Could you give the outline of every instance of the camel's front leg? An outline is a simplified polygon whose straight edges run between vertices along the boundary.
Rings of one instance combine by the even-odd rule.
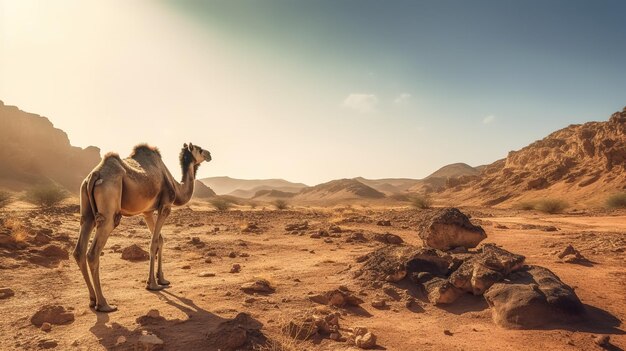
[[[160,285],[168,285],[171,283],[165,279],[162,268],[162,262],[163,242],[164,242],[162,233],[159,236],[159,244],[157,250],[157,283]],[[147,212],[143,214],[145,219],[146,224],[152,235],[155,231],[155,221],[154,217],[153,212]]]
[[[149,276],[146,289],[151,290],[160,290],[165,287],[156,283],[154,272],[154,263],[157,253],[159,257],[158,266],[158,271],[160,274],[159,279],[159,283],[164,282],[170,283],[163,279],[162,269],[160,255],[161,257],[160,249],[162,246],[161,229],[165,221],[171,210],[169,206],[159,209],[158,214],[152,235],[152,238],[150,248],[150,261]],[[149,223],[146,215],[144,214],[147,220],[147,223]],[[151,224],[147,225],[151,228]]]

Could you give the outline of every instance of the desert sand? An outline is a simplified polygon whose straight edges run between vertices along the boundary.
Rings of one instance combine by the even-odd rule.
[[[587,311],[584,321],[530,330],[504,329],[493,322],[491,310],[483,297],[466,294],[450,305],[432,305],[416,286],[407,282],[389,283],[377,288],[354,275],[363,265],[357,262],[359,257],[391,244],[378,241],[376,234],[392,233],[400,237],[405,245],[422,246],[416,230],[421,217],[420,210],[404,208],[382,208],[356,205],[331,208],[300,207],[282,211],[242,208],[219,212],[199,200],[173,211],[163,230],[166,240],[164,256],[165,275],[173,284],[162,291],[152,292],[145,289],[148,267],[147,260],[130,261],[122,259],[122,249],[135,244],[147,251],[150,238],[149,231],[138,217],[125,218],[110,237],[101,260],[101,278],[106,297],[120,309],[108,314],[90,310],[87,291],[71,253],[77,237],[79,218],[77,205],[68,205],[50,210],[39,210],[17,202],[0,213],[3,232],[21,227],[26,233],[18,248],[0,247],[0,287],[13,291],[0,301],[2,350],[54,348],[60,350],[140,350],[153,334],[166,350],[219,350],[241,342],[232,349],[252,349],[264,340],[286,340],[280,328],[307,311],[316,309],[339,314],[340,332],[344,338],[337,341],[322,334],[296,344],[292,349],[307,350],[346,350],[355,348],[346,337],[354,327],[364,326],[377,337],[375,349],[398,350],[533,350],[599,350],[600,337],[607,335],[611,338],[604,348],[618,350],[626,348],[623,320],[626,316],[626,211],[603,211],[549,215],[536,212],[479,208],[460,208],[484,229],[488,238],[482,243],[494,243],[509,251],[524,255],[527,263],[548,268],[574,289]],[[345,286],[364,302],[360,306],[332,307],[312,302],[310,296]],[[30,320],[43,306],[62,306],[65,310],[57,324],[37,326]],[[564,263],[557,256],[569,243],[590,261],[584,264]],[[266,279],[274,290],[257,293],[241,289],[242,284],[260,279]],[[223,324],[243,312],[240,325]],[[386,306],[378,309],[372,306],[373,300],[384,300]],[[381,220],[389,220],[389,226],[376,225]]]

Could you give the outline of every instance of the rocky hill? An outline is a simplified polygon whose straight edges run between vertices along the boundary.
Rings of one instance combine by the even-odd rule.
[[[518,201],[546,197],[557,197],[574,203],[599,204],[608,196],[616,192],[626,190],[626,108],[621,112],[616,112],[606,122],[591,122],[580,125],[571,125],[555,132],[517,151],[510,152],[506,159],[497,161],[483,169],[481,175],[476,179],[469,179],[449,187],[442,195],[470,204],[497,205],[511,205]]]
[[[460,182],[466,182],[470,180],[477,179],[481,172],[477,169],[464,163],[454,163],[442,167],[425,178],[420,180],[407,191],[414,193],[430,193],[439,191],[456,185]]]
[[[84,149],[70,145],[67,134],[63,131],[54,127],[47,118],[20,110],[16,107],[6,105],[0,100],[0,156],[0,187],[18,191],[23,190],[35,184],[45,182],[53,182],[58,183],[72,192],[77,193],[82,181],[92,168],[100,162],[100,149],[91,146]]]
[[[215,197],[216,193],[209,187],[205,185],[205,184],[198,180],[195,180],[193,198],[208,198]]]
[[[212,177],[200,179],[203,183],[211,188],[219,195],[226,195],[224,194],[245,198],[251,198],[258,190],[275,190],[291,192],[299,192],[301,189],[306,187],[306,185],[301,183],[294,183],[281,179],[238,179],[225,176],[219,177]]]
[[[302,189],[294,198],[296,200],[306,201],[329,200],[371,199],[380,199],[385,197],[385,194],[354,179],[341,179],[323,183],[315,186]]]

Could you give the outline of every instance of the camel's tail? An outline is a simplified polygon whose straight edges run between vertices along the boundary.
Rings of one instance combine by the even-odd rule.
[[[92,212],[95,220],[98,212],[94,197],[94,193],[93,192],[95,185],[96,181],[98,180],[100,176],[99,172],[95,171],[89,174],[87,181],[87,194]]]

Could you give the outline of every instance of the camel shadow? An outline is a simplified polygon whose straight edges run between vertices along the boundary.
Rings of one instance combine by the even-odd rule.
[[[148,333],[153,334],[163,341],[166,350],[187,350],[220,348],[228,349],[228,337],[211,341],[208,336],[217,332],[226,334],[235,333],[241,328],[246,328],[250,336],[262,328],[263,324],[249,316],[245,320],[237,318],[233,319],[224,318],[199,307],[190,299],[177,295],[166,290],[151,292],[156,295],[167,304],[176,308],[186,315],[186,319],[168,319],[161,317],[138,316],[136,321],[139,325],[132,330],[114,322],[109,327],[110,315],[96,312],[97,318],[95,325],[90,328],[91,333],[95,335],[102,346],[107,350],[133,350],[137,348],[137,343],[142,334]],[[127,341],[117,344],[120,336],[124,337]],[[259,331],[256,340],[264,340],[262,335]],[[240,327],[243,322],[246,326]]]

